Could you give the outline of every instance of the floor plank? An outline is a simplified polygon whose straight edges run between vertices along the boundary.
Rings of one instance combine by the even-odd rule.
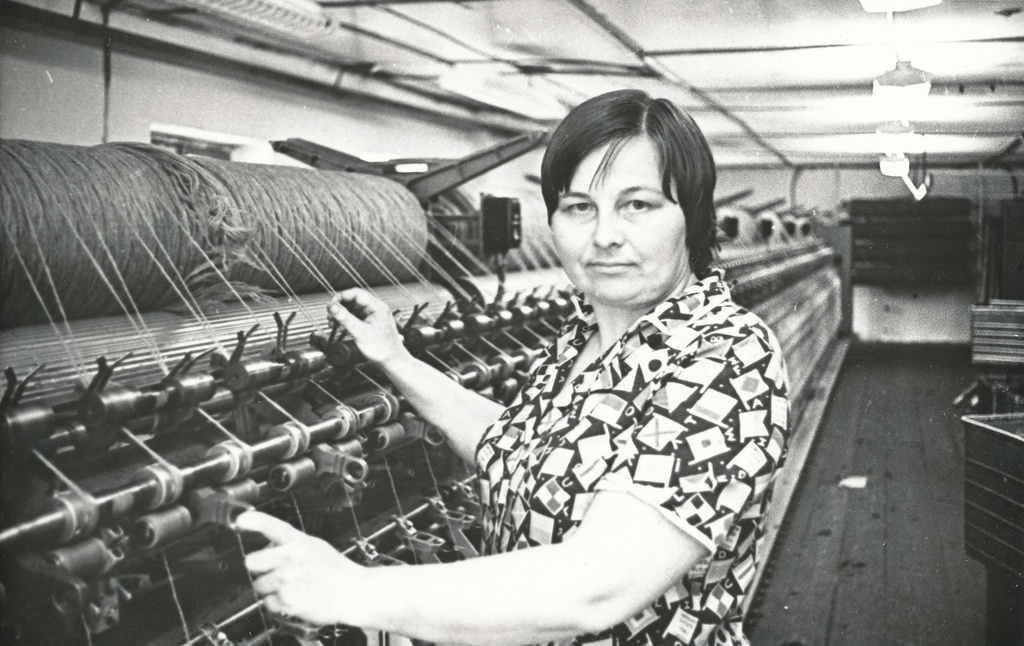
[[[982,643],[984,604],[984,569],[963,554],[963,461],[960,414],[950,402],[973,378],[967,348],[956,346],[855,346],[851,348],[818,437],[748,619],[747,633],[755,646],[830,646],[872,644],[973,646]],[[861,489],[839,486],[849,476],[865,476],[867,485]]]
[[[802,480],[780,534],[778,550],[786,554],[787,558],[769,560],[765,580],[758,592],[758,598],[748,614],[748,621],[754,624],[763,613],[773,616],[788,615],[787,622],[767,622],[762,631],[766,643],[804,642],[811,644],[824,643],[828,629],[828,613],[819,612],[820,603],[806,603],[801,597],[830,601],[834,596],[835,570],[840,560],[839,552],[840,544],[835,538],[844,532],[846,518],[847,490],[836,487],[836,473],[849,472],[856,434],[850,433],[828,440],[831,450],[824,452],[814,449],[809,459],[815,466],[806,468]],[[868,381],[860,375],[845,372],[832,393],[828,413],[846,419],[863,409],[868,395]],[[814,506],[800,502],[806,488],[820,493],[821,499]],[[781,562],[799,563],[800,567],[774,567]],[[775,594],[762,594],[765,589]],[[845,396],[836,397],[840,390]]]

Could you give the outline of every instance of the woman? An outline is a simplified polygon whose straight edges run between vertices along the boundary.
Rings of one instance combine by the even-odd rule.
[[[775,473],[783,460],[787,423],[786,375],[777,341],[761,321],[732,302],[720,273],[710,268],[716,229],[712,197],[716,176],[711,153],[695,122],[670,103],[635,90],[597,96],[574,109],[556,130],[542,163],[542,186],[558,256],[583,298],[513,403],[506,408],[457,385],[405,351],[386,305],[358,288],[340,293],[328,310],[425,419],[442,429],[456,453],[477,465],[484,512],[485,557],[450,564],[368,569],[350,562],[325,543],[257,511],[241,515],[238,526],[266,534],[275,546],[250,555],[246,561],[268,610],[315,624],[347,623],[433,641],[469,644],[520,644],[544,642],[622,644],[744,644],[740,606],[757,564],[756,546]]]

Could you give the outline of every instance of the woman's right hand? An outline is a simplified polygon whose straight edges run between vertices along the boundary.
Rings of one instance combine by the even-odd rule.
[[[362,288],[351,288],[337,293],[328,307],[329,318],[337,323],[349,333],[360,351],[366,359],[382,367],[409,355],[390,310],[385,303]]]

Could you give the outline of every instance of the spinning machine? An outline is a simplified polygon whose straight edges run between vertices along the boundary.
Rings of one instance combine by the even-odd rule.
[[[2,488],[2,643],[7,644],[351,644],[388,638],[345,627],[310,628],[275,621],[261,610],[243,565],[243,554],[261,545],[232,531],[233,520],[245,509],[259,508],[329,542],[358,562],[378,566],[444,562],[476,556],[478,503],[473,474],[342,334],[328,325],[325,307],[336,290],[355,285],[369,288],[392,307],[408,348],[451,378],[498,401],[511,397],[572,307],[570,286],[555,261],[542,212],[507,198],[483,197],[479,210],[456,186],[540,144],[543,137],[526,136],[407,178],[297,139],[276,145],[316,169],[256,166],[182,156],[151,146],[122,143],[83,148],[23,141],[0,141],[0,291],[0,358],[8,378],[0,409]],[[724,242],[720,260],[738,301],[759,313],[780,337],[791,372],[794,423],[814,393],[815,371],[829,353],[840,327],[842,288],[836,252],[808,227],[794,226],[761,241]]]

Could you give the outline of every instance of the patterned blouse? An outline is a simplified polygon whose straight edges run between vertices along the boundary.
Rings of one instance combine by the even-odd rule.
[[[787,377],[782,355],[774,335],[758,317],[732,302],[720,272],[716,271],[643,315],[604,355],[582,371],[556,400],[575,358],[596,329],[591,309],[581,301],[515,400],[484,435],[477,451],[477,468],[484,509],[484,552],[492,554],[562,541],[578,527],[598,490],[625,492],[655,507],[669,520],[712,552],[649,607],[601,634],[577,637],[571,644],[634,645],[708,645],[748,644],[742,632],[741,602],[752,581],[759,558],[757,548],[774,478],[785,458],[788,423]]]

